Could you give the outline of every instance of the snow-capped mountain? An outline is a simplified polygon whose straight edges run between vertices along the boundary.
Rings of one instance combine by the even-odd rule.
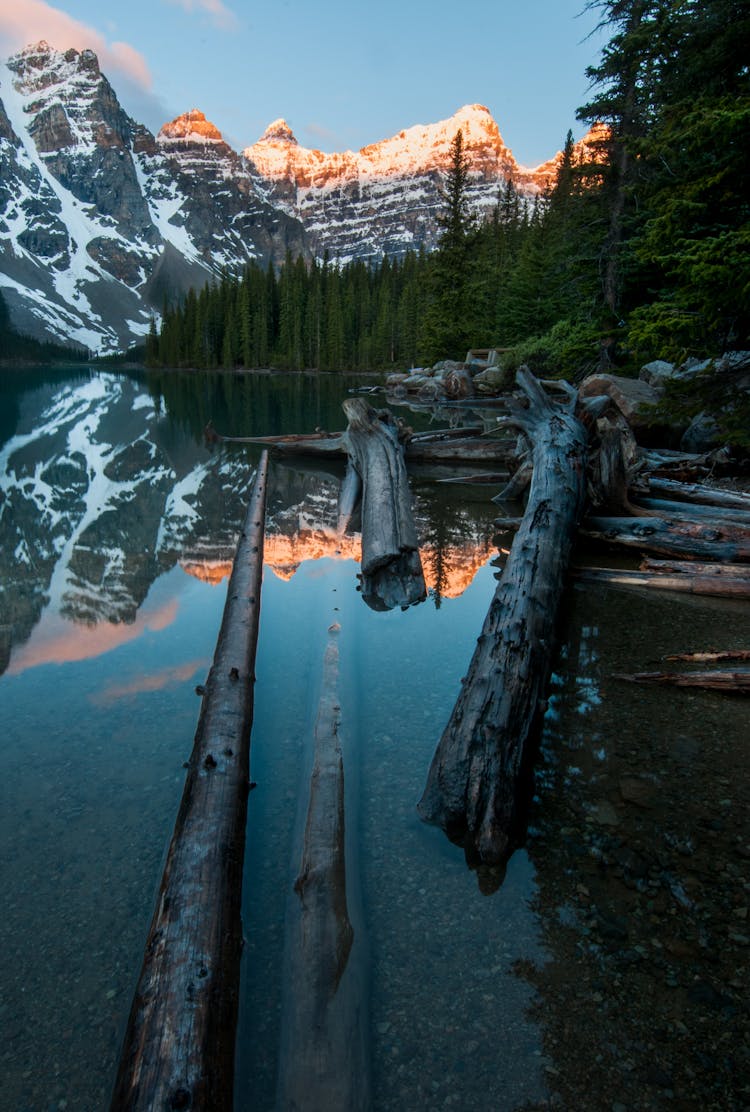
[[[155,136],[125,113],[91,50],[58,51],[41,41],[0,64],[0,287],[17,329],[40,338],[78,344],[99,352],[121,349],[146,334],[165,297],[173,298],[221,273],[238,271],[250,260],[279,263],[287,252],[342,261],[434,247],[451,142],[460,127],[468,160],[470,198],[477,215],[490,213],[504,184],[512,178],[521,194],[532,197],[553,180],[559,155],[531,171],[517,164],[486,107],[470,105],[438,124],[418,125],[357,151],[329,154],[302,148],[283,119],[273,122],[260,139],[238,155],[197,108],[175,118]]]
[[[29,334],[103,351],[120,349],[148,331],[151,316],[166,295],[173,297],[227,269],[237,270],[251,259],[280,261],[288,247],[296,253],[307,251],[301,224],[262,200],[239,157],[197,113],[190,113],[156,137],[124,113],[92,50],[58,52],[42,42],[12,57],[0,70],[0,284],[16,328]]]
[[[503,141],[497,125],[487,108],[477,104],[464,107],[450,118],[431,125],[417,125],[359,151],[329,154],[301,147],[284,119],[273,121],[259,141],[242,151],[267,199],[303,222],[315,253],[344,261],[434,246],[438,235],[437,217],[444,205],[443,184],[451,163],[451,143],[460,128],[469,171],[468,195],[471,207],[479,217],[488,216],[497,204],[500,189],[511,178],[521,194],[532,197],[553,182],[560,155],[532,170],[520,166]]]

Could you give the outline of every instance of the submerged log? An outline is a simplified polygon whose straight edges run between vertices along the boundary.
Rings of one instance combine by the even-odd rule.
[[[267,453],[262,453],[231,574],[221,628],[207,681],[181,803],[169,849],[124,1041],[111,1106],[114,1110],[193,1109],[208,1112],[228,1112],[232,1106],[240,957],[242,948],[241,893],[247,805],[255,657],[259,621],[267,463]]]
[[[551,667],[554,626],[574,535],[585,497],[586,430],[573,413],[576,391],[562,383],[569,398],[565,408],[553,403],[530,372],[522,368],[516,379],[529,400],[529,408],[506,418],[527,434],[533,450],[533,476],[526,510],[489,609],[461,691],[435,753],[418,810],[422,820],[441,826],[452,839],[463,844],[468,858],[499,865],[508,857],[519,827],[518,788],[529,743],[539,722],[540,708]]]
[[[349,423],[344,439],[350,462],[362,480],[362,553],[361,562],[363,599],[375,609],[391,609],[397,606],[405,607],[421,601],[426,597],[426,588],[419,555],[417,534],[412,512],[410,489],[397,429],[387,410],[378,414],[364,399],[356,397],[344,401],[343,407]]]
[[[633,683],[687,687],[695,687],[733,693],[750,694],[750,670],[726,671],[714,670],[699,672],[643,672],[631,674],[615,674],[613,678]]]
[[[331,626],[324,661],[323,687],[315,730],[314,757],[300,866],[290,899],[287,917],[285,976],[277,1108],[282,1112],[365,1112],[370,1106],[368,1015],[365,987],[363,941],[352,925],[347,892],[344,779],[344,765],[339,735],[341,720],[337,688],[338,665],[337,624]]]
[[[588,517],[581,526],[580,533],[583,537],[612,545],[634,548],[641,551],[680,558],[722,562],[750,562],[750,535],[747,531],[727,524],[717,525],[704,525],[655,517],[633,518],[601,517]]]

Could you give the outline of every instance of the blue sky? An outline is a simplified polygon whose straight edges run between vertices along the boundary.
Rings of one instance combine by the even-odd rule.
[[[418,123],[431,123],[450,116],[463,104],[482,103],[490,109],[508,146],[523,165],[536,165],[559,150],[569,127],[578,138],[584,130],[575,120],[575,108],[587,98],[586,64],[596,62],[603,39],[595,33],[596,13],[583,10],[586,0],[384,0],[372,5],[353,0],[153,0],[69,0],[55,5],[42,0],[0,0],[0,46],[3,54],[42,37],[59,47],[88,45],[95,49],[126,110],[153,130],[182,111],[199,107],[237,149],[254,142],[273,119],[285,117],[301,144],[329,151],[357,149]]]

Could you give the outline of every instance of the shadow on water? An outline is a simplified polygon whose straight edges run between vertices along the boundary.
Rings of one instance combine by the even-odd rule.
[[[271,471],[252,751],[252,778],[243,910],[246,937],[235,1103],[239,1111],[275,1108],[281,1031],[283,949],[287,898],[300,868],[293,828],[304,770],[309,767],[324,648],[331,624],[340,625],[338,690],[347,786],[346,838],[368,939],[369,1041],[375,1110],[445,1108],[504,1111],[549,1108],[729,1109],[750,1104],[747,1011],[748,758],[745,704],[712,693],[636,690],[611,678],[614,672],[646,670],[666,652],[745,646],[746,608],[732,604],[591,588],[569,592],[535,776],[528,784],[529,822],[504,870],[471,870],[459,848],[417,820],[415,806],[495,587],[491,490],[435,484],[420,474],[411,483],[428,601],[406,611],[373,612],[358,595],[359,538],[336,530],[340,467],[273,464]],[[198,712],[195,689],[205,677],[216,640],[229,568],[257,453],[245,445],[209,450],[201,435],[207,419],[239,436],[337,427],[348,379],[218,375],[139,377],[79,372],[10,380],[0,453],[0,644],[3,648],[0,804],[4,910],[0,926],[0,1053],[6,1106],[19,1111],[106,1107],[167,840],[171,834]]]

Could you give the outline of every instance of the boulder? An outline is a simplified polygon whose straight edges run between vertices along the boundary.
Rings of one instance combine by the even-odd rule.
[[[639,373],[639,379],[647,383],[657,389],[663,388],[666,381],[675,376],[675,367],[673,363],[662,360],[655,360],[648,363],[642,367]]]
[[[701,453],[709,451],[723,443],[723,438],[719,427],[714,418],[705,412],[701,412],[694,417],[681,439],[680,448],[685,451]]]
[[[505,370],[498,365],[488,367],[475,375],[473,380],[475,388],[478,393],[494,395],[509,389],[513,386],[514,378],[513,371]]]
[[[660,392],[648,383],[640,379],[632,379],[605,373],[589,375],[580,386],[581,397],[590,397],[607,395],[633,428],[649,425],[653,408],[660,399]]]

